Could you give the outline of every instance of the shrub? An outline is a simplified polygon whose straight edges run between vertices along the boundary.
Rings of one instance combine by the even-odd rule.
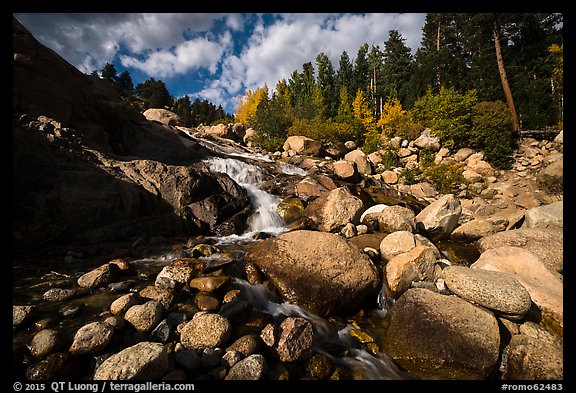
[[[473,112],[474,106],[477,102],[476,91],[471,89],[462,95],[453,88],[444,88],[443,86],[437,94],[433,94],[431,89],[427,90],[426,94],[416,101],[411,111],[413,117],[415,121],[419,121],[429,126],[439,138],[444,147],[459,149],[458,148],[469,146],[470,132],[472,125],[471,119]]]
[[[491,102],[480,102],[475,105],[472,120],[473,130],[472,132],[471,145],[485,151],[485,159],[494,166],[501,169],[510,169],[512,162],[512,154],[515,147],[511,128],[512,124],[510,112],[507,106],[501,101],[495,101]]]
[[[456,193],[460,190],[460,185],[467,183],[457,165],[452,163],[442,163],[436,165],[434,164],[429,166],[423,171],[422,175],[424,179],[433,185],[438,192],[444,194]]]

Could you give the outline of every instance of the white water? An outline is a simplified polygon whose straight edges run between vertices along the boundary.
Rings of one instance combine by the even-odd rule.
[[[281,199],[274,196],[258,188],[258,184],[264,180],[264,175],[259,167],[242,161],[231,158],[220,158],[215,157],[205,160],[212,172],[227,173],[233,180],[246,190],[255,211],[249,219],[249,228],[247,232],[239,236],[235,235],[229,236],[230,239],[219,239],[222,243],[249,238],[256,233],[261,232],[269,233],[273,235],[277,235],[288,230],[283,220],[277,212],[277,206]]]
[[[315,350],[353,371],[354,379],[371,380],[403,380],[412,378],[397,368],[389,356],[379,352],[377,357],[362,349],[354,348],[354,341],[348,332],[354,327],[349,324],[336,332],[327,320],[310,313],[294,304],[283,302],[273,293],[260,284],[251,284],[242,279],[234,278],[234,282],[243,287],[243,294],[248,302],[256,309],[270,314],[274,316],[282,315],[304,318],[311,322],[317,335],[317,340],[320,344]],[[336,341],[348,347],[350,355],[345,357],[336,357],[325,351],[321,347],[321,342],[333,342]]]

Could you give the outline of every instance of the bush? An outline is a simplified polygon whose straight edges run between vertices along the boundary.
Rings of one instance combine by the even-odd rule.
[[[425,180],[432,184],[439,193],[444,194],[454,194],[460,191],[460,184],[467,184],[467,183],[457,165],[452,163],[448,164],[446,163],[442,163],[437,165],[430,165],[423,171],[422,176]]]
[[[491,102],[480,102],[475,105],[472,120],[473,127],[471,145],[485,151],[485,159],[494,166],[501,169],[510,169],[512,162],[512,155],[514,148],[514,140],[512,134],[512,124],[510,112],[506,105],[501,101],[495,101]]]
[[[338,141],[345,142],[349,140],[357,141],[359,137],[357,130],[355,126],[346,122],[339,122],[331,120],[321,120],[317,118],[312,120],[297,119],[288,129],[288,135],[301,135],[306,136],[320,142],[325,143]]]
[[[477,102],[476,91],[470,90],[462,95],[453,88],[444,88],[443,86],[437,94],[433,94],[431,89],[427,90],[426,94],[416,101],[411,112],[415,121],[419,121],[429,126],[439,138],[444,147],[457,149],[463,147],[467,147],[470,142],[470,131],[472,127],[471,117],[472,117],[474,106]]]
[[[537,178],[536,183],[538,187],[544,192],[551,195],[560,194],[563,192],[563,179],[558,177],[546,174],[542,174]]]

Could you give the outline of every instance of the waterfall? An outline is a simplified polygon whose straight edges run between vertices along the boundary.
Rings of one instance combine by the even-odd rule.
[[[283,220],[277,212],[277,206],[281,199],[266,192],[258,188],[257,184],[261,183],[265,177],[261,169],[255,165],[231,158],[218,158],[214,157],[206,160],[210,170],[214,172],[225,173],[246,190],[255,211],[249,219],[249,228],[243,237],[250,236],[258,232],[265,232],[275,235],[288,231]]]

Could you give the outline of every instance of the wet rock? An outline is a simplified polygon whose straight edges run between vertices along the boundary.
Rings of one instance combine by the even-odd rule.
[[[77,355],[82,354],[91,354],[104,350],[112,338],[114,331],[113,327],[107,323],[97,322],[92,322],[82,327],[75,333],[72,345],[69,350],[72,353]]]
[[[82,292],[77,289],[52,288],[43,294],[43,299],[50,301],[62,301],[71,299],[77,296]]]
[[[107,263],[85,274],[78,278],[77,282],[80,287],[89,288],[96,288],[108,285],[110,283],[118,278],[120,270],[118,266],[114,264]]]
[[[513,335],[511,340],[503,352],[503,367],[502,380],[529,380],[533,381],[550,380],[563,380],[563,367],[564,363],[563,348],[562,343],[554,343],[529,336],[525,334]]]
[[[324,380],[329,378],[332,374],[334,370],[334,366],[328,357],[320,354],[315,354],[307,361],[306,366],[309,375],[313,378],[320,380]]]
[[[259,354],[253,354],[238,362],[231,368],[228,374],[225,378],[227,380],[259,380],[263,379],[267,370],[267,363],[265,357]]]
[[[312,324],[306,319],[299,317],[288,317],[279,325],[279,337],[275,348],[281,362],[290,362],[302,360],[306,360],[311,354],[311,349],[314,343],[314,334]]]
[[[74,318],[78,316],[82,311],[85,307],[83,303],[79,304],[73,305],[66,305],[60,309],[58,310],[58,314],[62,316],[64,318]]]
[[[181,287],[187,284],[192,278],[194,271],[193,267],[185,266],[178,266],[166,265],[156,277],[155,285],[162,286],[161,284],[163,279],[167,279],[175,282],[179,284],[178,286]]]
[[[245,357],[249,356],[253,354],[259,353],[262,341],[258,335],[254,334],[248,334],[250,335],[245,335],[239,338],[230,345],[225,351],[235,351],[241,353]]]
[[[58,331],[51,329],[45,329],[35,334],[30,344],[30,351],[32,355],[38,358],[42,358],[54,352],[58,351],[64,347],[64,341],[62,335]]]
[[[191,320],[182,328],[180,341],[185,348],[196,350],[202,350],[206,348],[213,348],[221,346],[229,340],[232,332],[232,326],[226,318],[218,314],[203,312],[197,312]]]
[[[166,343],[168,340],[172,332],[170,325],[168,324],[166,320],[162,320],[154,329],[150,334],[150,339],[155,342]]]
[[[157,286],[158,285],[149,285],[140,291],[139,295],[143,298],[147,299],[151,299],[156,301],[160,303],[167,310],[172,304],[174,302],[175,294],[174,290],[170,288]]]
[[[521,320],[531,307],[532,301],[529,292],[513,277],[505,273],[480,269],[475,269],[459,266],[448,266],[443,271],[443,278],[446,285],[452,292],[464,299],[492,310],[499,314],[514,320]]]
[[[408,371],[425,378],[440,379],[487,379],[495,369],[499,357],[500,335],[497,321],[492,313],[483,308],[474,305],[454,295],[446,296],[426,289],[415,288],[406,290],[388,311],[385,319],[382,346],[387,354]]]
[[[124,319],[130,323],[138,332],[148,332],[155,328],[162,319],[163,308],[162,304],[155,300],[151,300],[141,305],[135,305],[129,308],[124,315]]]
[[[298,198],[286,198],[277,204],[277,211],[281,218],[288,224],[296,221],[304,216],[304,212],[305,206],[302,200]]]
[[[13,328],[18,327],[31,319],[31,317],[35,314],[36,310],[36,306],[30,305],[13,305]]]
[[[385,267],[385,277],[392,296],[397,297],[410,287],[412,281],[425,281],[433,283],[435,280],[434,267],[436,259],[432,250],[426,246],[416,246],[409,251],[398,255],[389,260]]]
[[[337,234],[313,231],[301,230],[286,233],[259,243],[249,252],[248,257],[274,285],[278,290],[283,299],[321,316],[330,314],[355,310],[367,297],[375,295],[380,290],[380,276],[378,270],[367,255],[363,254],[360,249]]]
[[[78,377],[77,373],[78,367],[77,360],[69,353],[58,352],[50,355],[44,359],[32,365],[26,370],[25,375],[27,380],[63,380]]]
[[[166,371],[168,367],[168,355],[165,347],[161,343],[146,342],[142,342],[129,347],[111,356],[96,369],[93,380],[150,380],[159,379]]]
[[[378,218],[378,224],[380,232],[388,232],[405,231],[414,232],[416,227],[414,212],[409,208],[398,205],[390,206],[382,210]]]
[[[135,305],[141,304],[144,300],[136,293],[131,293],[123,295],[111,303],[110,308],[110,312],[115,315],[121,314],[125,312],[130,308]]]
[[[220,275],[218,276],[212,276],[200,277],[192,279],[189,284],[191,288],[194,288],[202,292],[214,292],[222,288],[230,282],[230,277],[226,275]]]
[[[213,296],[206,293],[199,293],[195,295],[194,300],[195,303],[201,311],[216,311],[220,308],[221,304],[219,300]]]
[[[448,238],[457,225],[462,209],[459,201],[453,194],[448,194],[441,197],[423,209],[415,218],[416,226],[417,231],[425,236],[434,242],[443,239]]]
[[[510,275],[520,282],[528,291],[532,300],[539,307],[543,319],[542,324],[561,335],[563,330],[563,282],[550,272],[536,255],[524,249],[516,247],[499,247],[483,252],[478,260],[470,268],[490,270],[502,272]]]
[[[231,368],[233,366],[245,357],[243,354],[237,351],[233,350],[227,350],[223,356],[222,357],[221,361],[221,365],[227,368]]]
[[[223,352],[222,348],[204,348],[200,357],[201,365],[205,370],[209,370],[214,368],[220,365]]]
[[[175,361],[177,365],[187,370],[192,371],[199,369],[201,366],[201,360],[199,355],[193,350],[182,350],[177,352],[175,356]]]

